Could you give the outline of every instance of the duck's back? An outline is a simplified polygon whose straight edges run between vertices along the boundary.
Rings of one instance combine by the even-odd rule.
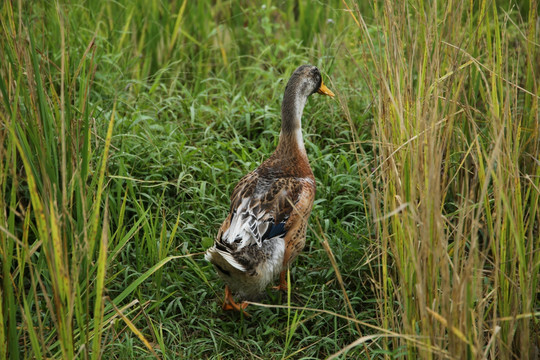
[[[254,171],[243,177],[236,186],[231,197],[231,205],[229,214],[223,223],[216,239],[215,250],[208,259],[215,264],[219,273],[234,291],[248,298],[260,293],[277,274],[296,257],[304,246],[306,222],[312,208],[315,192],[315,183],[309,163],[303,166],[285,166],[279,157],[272,156]]]

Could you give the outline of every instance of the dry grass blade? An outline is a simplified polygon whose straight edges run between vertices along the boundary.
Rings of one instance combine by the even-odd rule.
[[[124,312],[120,311],[111,301],[111,304],[113,307],[116,313],[126,324],[130,329],[141,341],[145,346],[152,354],[156,359],[160,359],[160,358],[155,351],[153,347],[138,328],[134,325],[132,321],[127,318],[123,313]]]

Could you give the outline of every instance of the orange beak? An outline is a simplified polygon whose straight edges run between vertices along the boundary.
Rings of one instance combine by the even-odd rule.
[[[327,95],[333,98],[335,95],[330,89],[325,86],[323,82],[321,82],[321,85],[317,92],[318,93],[323,95]]]

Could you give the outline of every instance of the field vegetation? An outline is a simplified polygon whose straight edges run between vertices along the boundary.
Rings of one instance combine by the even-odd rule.
[[[540,357],[540,208],[540,131],[539,126],[540,72],[540,25],[537,0],[359,1],[104,0],[40,1],[5,0],[0,8],[0,359],[337,359],[534,359]],[[203,257],[227,212],[233,186],[273,151],[280,128],[280,104],[286,81],[294,69],[305,62],[318,66],[336,99],[312,95],[302,118],[306,147],[317,182],[317,193],[306,247],[290,271],[292,285],[289,293],[279,294],[269,289],[267,299],[249,306],[250,318],[220,310],[224,285]]]

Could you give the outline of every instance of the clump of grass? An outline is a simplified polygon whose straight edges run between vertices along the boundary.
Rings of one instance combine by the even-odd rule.
[[[2,193],[7,195],[3,208],[1,223],[5,225],[1,234],[2,249],[4,309],[5,318],[0,326],[8,331],[1,334],[3,357],[18,358],[20,354],[37,358],[62,356],[71,359],[82,351],[76,344],[87,343],[86,354],[92,349],[98,355],[100,344],[100,330],[104,319],[102,298],[109,242],[108,209],[103,190],[107,156],[111,141],[112,117],[101,154],[93,154],[93,140],[91,135],[92,113],[87,98],[95,68],[93,58],[94,48],[90,43],[81,59],[68,59],[66,52],[63,13],[55,13],[57,35],[60,41],[57,87],[43,69],[53,66],[47,56],[39,53],[35,37],[27,21],[14,15],[14,10],[8,2],[3,8],[3,27],[7,35],[2,38],[3,64],[1,75],[3,137],[5,141],[2,156]],[[19,348],[20,333],[31,345],[21,352]],[[100,159],[100,164],[93,164],[93,155]]]
[[[1,185],[0,240],[2,270],[0,332],[0,358],[99,358],[103,350],[103,332],[110,327],[115,318],[123,319],[138,337],[145,339],[123,314],[136,303],[124,304],[120,303],[136,289],[137,285],[154,273],[159,277],[159,268],[172,258],[161,259],[113,299],[106,300],[107,267],[135,232],[125,228],[126,202],[120,203],[113,215],[117,230],[110,229],[109,191],[106,177],[114,124],[115,106],[103,117],[102,136],[93,132],[96,126],[96,109],[89,100],[96,71],[96,44],[91,40],[77,58],[68,52],[68,39],[65,14],[61,6],[50,9],[49,35],[59,40],[59,48],[49,51],[41,51],[33,24],[8,2],[2,6],[2,26],[6,35],[0,41],[3,65],[0,70],[1,112]],[[135,228],[150,221],[148,213],[144,213],[134,224]]]
[[[525,357],[534,340],[535,292],[538,282],[538,91],[536,1],[522,2],[514,9],[487,2],[424,3],[418,0],[401,4],[334,1],[267,2],[258,6],[235,2],[85,0],[59,4],[2,2],[0,22],[6,36],[0,37],[0,226],[0,358],[107,358],[259,358],[392,357]],[[317,181],[318,191],[306,248],[291,271],[293,288],[286,298],[270,292],[267,303],[250,310],[255,322],[221,312],[222,285],[201,254],[208,247],[228,209],[228,197],[237,181],[270,154],[277,142],[280,100],[286,78],[300,63],[318,64],[338,98],[336,102],[309,100],[303,120],[307,149]]]
[[[520,18],[515,5],[505,8],[494,2],[451,1],[447,3],[415,1],[401,4],[389,2],[374,6],[374,16],[382,33],[374,37],[361,11],[352,12],[364,48],[375,71],[367,76],[367,83],[378,92],[374,128],[376,167],[365,174],[372,177],[372,225],[378,239],[378,316],[381,325],[404,335],[383,342],[385,350],[406,347],[408,358],[532,358],[538,353],[537,304],[538,274],[540,265],[539,238],[539,127],[537,59],[539,54],[536,1],[528,2],[528,17]],[[407,339],[408,335],[417,338],[417,344]]]

